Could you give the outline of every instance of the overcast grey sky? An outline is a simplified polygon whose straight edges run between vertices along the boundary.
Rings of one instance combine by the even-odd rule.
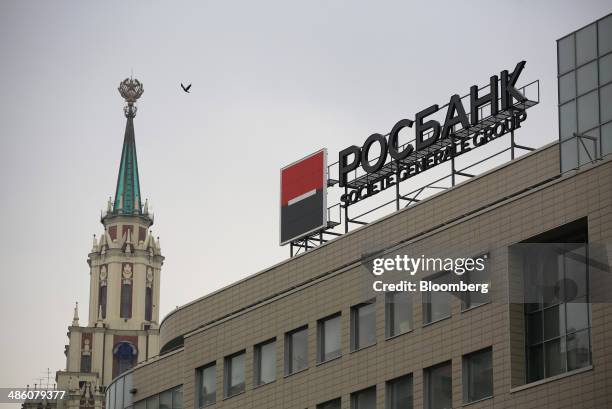
[[[556,39],[612,11],[609,1],[472,1],[386,2],[329,0],[325,1],[225,1],[163,2],[0,1],[0,227],[0,322],[0,387],[31,385],[49,367],[53,371],[65,367],[63,350],[75,300],[81,304],[81,324],[86,324],[89,284],[87,255],[91,247],[91,235],[101,233],[100,210],[114,192],[125,122],[117,84],[133,70],[145,87],[135,122],[142,195],[149,198],[156,216],[154,232],[159,235],[166,260],[162,273],[161,314],[288,257],[288,249],[278,247],[278,168],[324,146],[333,160],[341,148],[362,142],[373,132],[387,133],[395,122],[434,103],[445,104],[452,93],[466,94],[471,84],[484,84],[491,75],[527,59],[523,80],[541,79],[542,103],[530,112],[529,124],[520,136],[533,147],[557,139],[556,90]],[[181,92],[179,82],[193,83],[191,95]]]

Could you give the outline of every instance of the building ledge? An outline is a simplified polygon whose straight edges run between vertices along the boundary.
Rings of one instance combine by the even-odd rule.
[[[518,392],[535,387],[555,381],[561,379],[575,375],[593,370],[593,364],[585,367],[574,370],[557,375],[537,381],[533,382],[523,385],[515,387],[510,389],[510,393],[514,393]]]

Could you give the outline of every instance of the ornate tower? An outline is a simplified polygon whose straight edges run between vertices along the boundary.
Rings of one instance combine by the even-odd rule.
[[[67,401],[58,401],[58,406],[73,408],[101,408],[103,404],[103,387],[109,384],[113,378],[137,364],[159,353],[158,337],[160,286],[160,273],[164,258],[161,254],[159,240],[154,238],[151,228],[154,219],[148,208],[148,202],[142,203],[134,131],[134,120],[137,111],[136,102],[143,93],[143,85],[138,80],[130,78],[121,82],[119,92],[126,102],[124,112],[127,119],[114,201],[109,199],[106,210],[102,213],[101,220],[104,230],[99,239],[94,235],[92,248],[87,260],[90,268],[89,322],[87,326],[80,326],[77,307],[68,334],[70,344],[66,346],[67,370],[57,372],[58,388],[69,391],[70,397]]]
[[[142,84],[136,79],[126,79],[120,84],[119,91],[127,103],[124,109],[127,120],[114,200],[109,199],[106,211],[102,214],[101,221],[104,226],[104,231],[99,240],[95,239],[88,261],[91,269],[89,323],[98,325],[103,324],[106,328],[124,330],[145,330],[156,329],[159,321],[159,286],[160,272],[163,261],[160,251],[159,241],[154,238],[150,229],[153,223],[153,215],[149,213],[147,203],[142,204],[134,131],[134,119],[137,109],[135,103],[143,92]]]

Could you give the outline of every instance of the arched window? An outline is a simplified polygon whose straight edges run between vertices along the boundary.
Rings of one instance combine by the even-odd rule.
[[[135,365],[137,357],[137,350],[135,346],[129,342],[118,342],[113,349],[114,363],[113,377],[115,377],[126,371],[130,369]]]

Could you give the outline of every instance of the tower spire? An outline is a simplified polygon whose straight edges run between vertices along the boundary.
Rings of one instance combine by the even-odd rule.
[[[136,115],[137,109],[135,104],[144,91],[142,83],[136,79],[130,78],[126,78],[120,85],[118,89],[120,94],[125,100],[127,104],[124,108],[124,112],[127,119],[119,171],[113,209],[113,213],[118,214],[142,214],[142,208],[138,170],[133,120]]]
[[[74,326],[79,326],[79,321],[78,306],[78,302],[75,303],[74,314],[72,324]]]

